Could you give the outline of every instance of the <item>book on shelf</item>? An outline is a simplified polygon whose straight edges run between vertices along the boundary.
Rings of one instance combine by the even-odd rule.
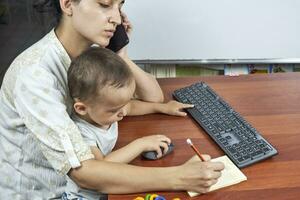
[[[176,77],[176,66],[171,64],[145,64],[143,67],[145,71],[149,72],[151,74],[157,78],[167,78]]]
[[[176,77],[193,76],[206,76],[221,75],[224,73],[222,68],[221,70],[218,66],[206,65],[176,65]]]
[[[292,72],[296,71],[295,68],[295,64],[276,64],[272,65],[272,73],[288,72]]]
[[[300,65],[294,65],[293,70],[295,72],[300,72]]]
[[[250,74],[259,74],[268,73],[272,73],[272,65],[268,64],[248,64],[249,75]]]
[[[247,65],[239,64],[225,64],[224,67],[224,75],[234,76],[238,75],[249,74],[248,66]]]
[[[153,75],[157,78],[174,77],[201,76],[225,75],[234,76],[246,74],[253,74],[270,73],[287,72],[300,71],[300,65],[292,64],[223,64],[225,65],[219,64],[214,64],[216,65],[210,64],[143,64],[142,68]]]

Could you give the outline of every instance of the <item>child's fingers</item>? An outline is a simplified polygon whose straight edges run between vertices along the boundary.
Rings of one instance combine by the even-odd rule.
[[[171,139],[167,137],[166,136],[163,140],[164,143],[170,144],[171,143]]]
[[[161,141],[165,143],[170,144],[171,143],[171,139],[164,135],[157,135],[157,136],[160,142]]]
[[[160,144],[160,148],[161,146],[163,149],[163,154],[165,154],[168,150],[168,144],[164,142],[161,142]]]
[[[183,103],[182,108],[193,108],[195,106],[192,104],[184,104]]]
[[[187,113],[182,111],[176,111],[175,114],[177,116],[183,116],[181,117],[187,116]]]
[[[157,154],[157,158],[163,157],[162,156],[162,151],[160,147],[161,146],[157,146],[155,149],[155,150]]]

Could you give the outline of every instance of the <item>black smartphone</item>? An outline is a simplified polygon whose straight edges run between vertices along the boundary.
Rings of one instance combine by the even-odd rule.
[[[119,51],[122,48],[129,43],[129,39],[124,26],[121,24],[117,26],[113,36],[110,40],[109,46],[105,47],[115,52]]]

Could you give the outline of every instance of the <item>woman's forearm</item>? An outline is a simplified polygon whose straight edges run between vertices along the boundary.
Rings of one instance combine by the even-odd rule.
[[[164,98],[163,93],[155,77],[150,74],[145,72],[136,65],[133,61],[128,58],[124,58],[125,61],[129,66],[134,75],[136,83],[136,93],[139,99],[146,101],[153,102],[163,102]]]
[[[162,113],[165,104],[159,103],[148,102],[137,100],[132,100],[128,103],[127,110],[127,115],[129,116],[133,116],[149,114],[156,113]]]
[[[93,160],[88,160],[81,162],[82,166],[76,169],[71,169],[69,175],[77,184],[79,186],[83,188],[96,190],[101,193],[118,194],[123,194],[153,191],[171,191],[181,190],[194,191],[200,193],[204,193],[208,191],[210,186],[216,183],[218,178],[221,176],[221,172],[224,168],[223,164],[219,162],[208,162],[208,158],[206,162],[195,161],[195,159],[191,159],[182,165],[171,167],[142,167],[119,163]]]
[[[133,166],[132,165],[102,161],[92,160],[88,160],[83,162],[80,168],[71,170],[69,175],[80,187],[90,189],[96,190],[102,193],[117,194],[121,194],[141,192],[151,191],[172,190],[176,190],[176,184],[178,183],[173,182],[174,178],[176,175],[176,167],[160,168],[153,168]]]

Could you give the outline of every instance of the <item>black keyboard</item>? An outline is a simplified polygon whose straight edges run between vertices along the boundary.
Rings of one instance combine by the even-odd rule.
[[[238,113],[205,83],[203,82],[199,82],[187,87],[174,91],[173,96],[179,101],[183,103],[193,104],[195,106],[186,110],[209,135],[239,168],[244,167],[265,159],[277,154],[277,150],[261,136],[259,132],[253,127]]]

